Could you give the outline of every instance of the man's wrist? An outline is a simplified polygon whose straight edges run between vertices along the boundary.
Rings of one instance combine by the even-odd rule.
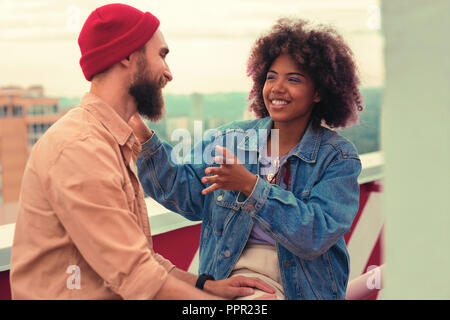
[[[206,280],[203,287],[203,291],[210,292],[208,293],[213,293],[212,287],[213,285],[214,280]]]
[[[201,274],[198,278],[196,282],[195,287],[201,290],[204,290],[204,287],[207,281],[213,281],[215,280],[213,276],[208,274]]]

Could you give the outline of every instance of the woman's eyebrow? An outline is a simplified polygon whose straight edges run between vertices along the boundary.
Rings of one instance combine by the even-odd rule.
[[[305,77],[305,75],[297,72],[294,72],[286,74],[289,75],[298,75],[304,77]]]
[[[304,77],[305,77],[305,75],[301,73],[295,72],[290,72],[292,73],[287,73],[287,75],[298,75]],[[273,70],[269,70],[268,72],[273,73],[278,75],[278,73],[277,72]]]

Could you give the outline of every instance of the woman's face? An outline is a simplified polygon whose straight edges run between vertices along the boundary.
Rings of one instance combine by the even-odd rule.
[[[297,63],[293,60],[289,54],[281,54],[274,61],[267,72],[266,79],[263,89],[263,97],[265,105],[270,115],[274,122],[303,122],[307,123],[311,114],[314,104],[320,101],[320,97],[316,92],[312,78],[298,67]]]

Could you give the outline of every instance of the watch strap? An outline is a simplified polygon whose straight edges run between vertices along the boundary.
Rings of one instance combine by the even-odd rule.
[[[201,290],[203,290],[205,282],[208,280],[210,280],[214,281],[215,279],[212,275],[206,274],[201,274],[198,278],[196,282],[195,287]]]

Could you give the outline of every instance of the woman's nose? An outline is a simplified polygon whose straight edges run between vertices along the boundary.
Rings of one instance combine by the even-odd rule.
[[[285,88],[283,83],[281,82],[283,81],[276,81],[273,85],[271,91],[275,93],[278,92],[285,92]]]

